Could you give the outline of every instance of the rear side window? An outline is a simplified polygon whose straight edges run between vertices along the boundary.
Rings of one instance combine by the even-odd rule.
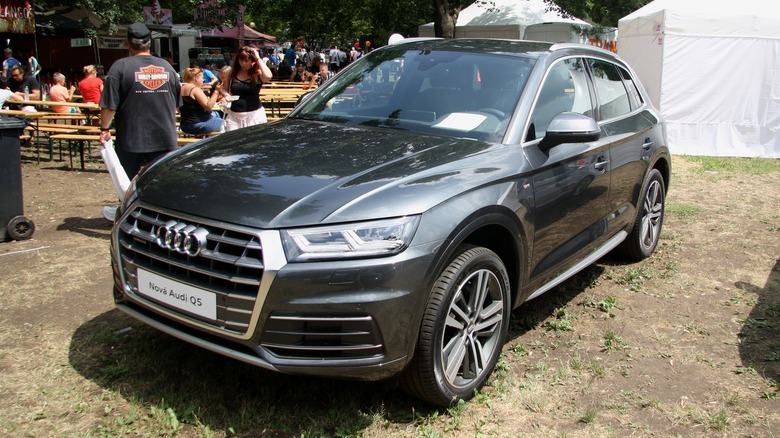
[[[632,109],[627,91],[620,73],[615,65],[605,61],[593,59],[588,59],[589,66],[593,77],[600,110],[600,119],[603,120],[614,118],[629,113]]]
[[[629,72],[625,68],[618,66],[618,68],[623,78],[628,94],[631,105],[632,110],[639,108],[643,105],[643,101],[636,85]]]

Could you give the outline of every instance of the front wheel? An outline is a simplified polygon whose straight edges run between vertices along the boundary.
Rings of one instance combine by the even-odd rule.
[[[634,226],[630,234],[620,247],[622,254],[634,260],[641,260],[650,256],[657,246],[663,224],[666,190],[663,178],[657,169],[653,169],[648,175],[644,190],[637,206],[637,215]]]
[[[401,378],[401,386],[406,392],[440,406],[449,406],[461,399],[469,399],[483,386],[494,368],[501,351],[507,333],[510,305],[509,278],[502,260],[491,250],[481,247],[464,246],[450,264],[443,270],[434,286],[426,307],[420,330],[415,356]]]

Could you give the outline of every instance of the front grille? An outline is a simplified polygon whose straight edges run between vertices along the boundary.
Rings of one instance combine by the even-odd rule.
[[[260,345],[277,356],[292,359],[319,358],[332,358],[336,359],[373,357],[384,354],[380,334],[373,318],[367,315],[333,316],[290,314],[272,314],[266,322]]]
[[[216,294],[217,300],[217,320],[212,320],[196,315],[185,315],[189,318],[233,334],[245,334],[248,330],[264,269],[261,241],[257,235],[212,224],[179,217],[147,208],[139,207],[126,216],[119,228],[118,238],[121,263],[127,287],[137,294],[137,269],[140,268]],[[157,230],[171,220],[202,228],[208,232],[206,244],[196,256],[166,248],[158,243]],[[175,309],[167,307],[173,312],[179,312]]]

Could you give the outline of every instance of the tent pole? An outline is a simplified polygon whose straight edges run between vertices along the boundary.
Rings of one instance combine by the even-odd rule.
[[[33,26],[34,32],[33,31],[34,39],[34,45],[35,55],[36,61],[37,59],[40,64],[40,60],[38,52],[37,35],[38,29],[37,31],[37,26]],[[35,11],[35,2],[31,0],[31,5],[32,11]],[[34,14],[33,12],[33,16],[34,18]]]
[[[94,43],[94,54],[95,52],[96,65],[101,65],[100,57],[99,52],[98,42],[98,38],[97,37],[92,39]]]

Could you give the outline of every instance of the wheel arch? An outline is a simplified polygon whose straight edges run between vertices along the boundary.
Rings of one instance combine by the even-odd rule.
[[[650,170],[657,169],[661,173],[664,183],[666,194],[668,194],[670,184],[671,174],[671,158],[668,150],[664,150],[663,152],[659,154],[653,163],[648,170],[648,174]]]
[[[517,214],[504,206],[494,205],[477,210],[462,220],[459,226],[454,229],[440,250],[431,272],[432,282],[436,279],[441,271],[457,256],[459,248],[465,244],[484,247],[490,249],[500,257],[507,271],[510,282],[510,294],[511,302],[513,309],[517,304],[523,279],[524,265],[528,259],[522,255],[529,252],[527,229],[519,219]]]

